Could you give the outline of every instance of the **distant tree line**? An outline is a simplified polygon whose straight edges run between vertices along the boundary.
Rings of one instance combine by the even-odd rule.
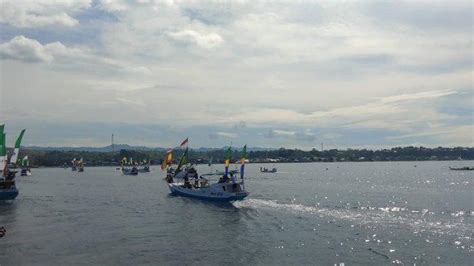
[[[296,149],[289,149],[283,148],[265,151],[249,151],[246,156],[250,163],[267,162],[313,162],[358,161],[415,161],[438,160],[474,160],[474,148],[466,148],[462,147],[450,148],[445,148],[441,147],[435,148],[415,147],[412,146],[408,147],[397,147],[389,149],[372,150],[364,149],[352,149],[342,150],[334,149],[321,151],[314,149],[307,151]],[[22,149],[20,152],[21,157],[28,155],[32,166],[61,166],[65,165],[70,166],[73,158],[79,159],[82,158],[88,166],[110,166],[119,165],[123,157],[137,161],[147,160],[154,164],[160,164],[166,153],[162,150],[122,150],[115,152],[66,151]],[[225,150],[220,149],[205,151],[199,151],[190,149],[188,156],[188,161],[195,164],[206,163],[223,163]],[[173,154],[174,158],[174,162],[178,162],[183,150],[176,149]],[[241,150],[233,150],[233,158],[235,161],[241,158]]]

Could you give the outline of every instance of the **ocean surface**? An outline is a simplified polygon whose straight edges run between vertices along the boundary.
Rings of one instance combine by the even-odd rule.
[[[474,171],[450,171],[448,166],[474,166],[472,161],[449,162],[400,162],[269,164],[247,164],[246,188],[251,194],[245,201],[229,204],[218,204],[170,195],[159,166],[152,167],[152,172],[135,176],[125,176],[111,167],[86,168],[83,174],[59,168],[33,169],[33,176],[16,178],[20,194],[15,201],[0,203],[0,226],[6,227],[7,233],[0,241],[0,265],[90,265],[136,265],[143,264],[166,265],[202,265],[245,264],[256,265],[387,265],[391,264],[418,265],[473,265],[474,240]],[[220,165],[209,166],[198,166],[199,174],[222,169]],[[278,167],[278,174],[259,173],[260,166]]]

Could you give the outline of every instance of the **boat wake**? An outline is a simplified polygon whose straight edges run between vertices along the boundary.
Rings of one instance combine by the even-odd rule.
[[[281,203],[275,200],[255,199],[248,199],[248,200],[232,203],[236,208],[263,209],[288,212],[297,215],[304,215],[315,216],[323,218],[348,221],[353,224],[350,226],[359,225],[372,225],[399,226],[403,225],[409,227],[416,234],[425,232],[451,235],[464,238],[469,237],[474,229],[473,223],[465,222],[464,220],[473,216],[473,211],[457,211],[452,213],[436,214],[427,210],[423,210],[417,211],[399,207],[363,207],[352,209],[342,208],[338,209],[324,208],[293,203]]]

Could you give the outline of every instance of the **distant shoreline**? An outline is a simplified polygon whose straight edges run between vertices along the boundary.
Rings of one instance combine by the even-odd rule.
[[[271,164],[269,165],[286,164],[307,164],[311,163],[320,164],[324,164],[347,163],[401,163],[432,162],[474,162],[473,158],[468,160],[428,160],[406,161],[345,161],[323,162],[266,162],[249,162],[245,165],[251,164],[253,165],[257,164],[266,165]],[[85,168],[110,167],[114,167],[112,168],[120,167],[120,165],[95,165],[85,166]],[[31,166],[31,168],[37,169],[56,168],[65,168],[62,166]],[[151,166],[156,167],[160,167],[160,164],[151,164]],[[194,165],[208,165],[205,163],[197,163]],[[212,164],[214,165],[223,166],[223,163],[216,164]],[[68,170],[72,167],[69,166],[64,169]]]
[[[342,150],[334,149],[321,151],[314,149],[308,151],[283,148],[271,150],[254,150],[248,149],[245,158],[252,164],[261,164],[327,162],[404,162],[431,161],[469,161],[474,160],[474,148],[465,147],[447,148],[442,147],[434,148],[416,147],[411,146],[407,147],[397,147],[389,149],[373,150],[362,149],[358,150],[352,149]],[[146,161],[154,165],[160,165],[165,155],[166,150],[132,150],[122,149],[114,152],[84,151],[43,150],[20,148],[20,157],[28,156],[31,166],[46,167],[57,167],[70,166],[73,159],[83,158],[86,167],[97,166],[118,166],[125,157],[135,162]],[[224,163],[225,149],[206,149],[202,148],[197,150],[189,149],[188,162],[195,164],[220,164]],[[243,157],[241,147],[232,149],[231,161],[237,161]],[[185,149],[173,149],[173,164],[177,164]],[[9,154],[13,153],[10,148]]]

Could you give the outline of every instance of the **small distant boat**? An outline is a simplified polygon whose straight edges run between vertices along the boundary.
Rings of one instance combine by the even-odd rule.
[[[77,162],[75,157],[71,162],[72,163],[71,170],[73,171],[77,171]]]
[[[28,156],[26,156],[22,159],[21,164],[21,169],[20,176],[31,176],[31,170],[29,164]]]
[[[122,174],[125,175],[131,175],[135,176],[139,174],[138,169],[134,166],[132,167],[122,167]]]
[[[268,169],[264,167],[262,167],[264,168],[260,167],[260,172],[265,173],[275,173],[277,172],[277,168]]]
[[[20,176],[31,176],[31,171],[29,167],[27,168],[22,168],[20,174]]]
[[[150,172],[150,168],[147,164],[146,166],[139,167],[137,168],[138,172],[142,173],[149,172]]]
[[[77,164],[77,171],[80,172],[84,172],[84,163],[82,158],[77,162],[76,166]]]
[[[465,171],[474,170],[474,167],[469,167],[465,166],[467,167],[457,167],[459,168],[453,167],[449,167],[450,170]]]

